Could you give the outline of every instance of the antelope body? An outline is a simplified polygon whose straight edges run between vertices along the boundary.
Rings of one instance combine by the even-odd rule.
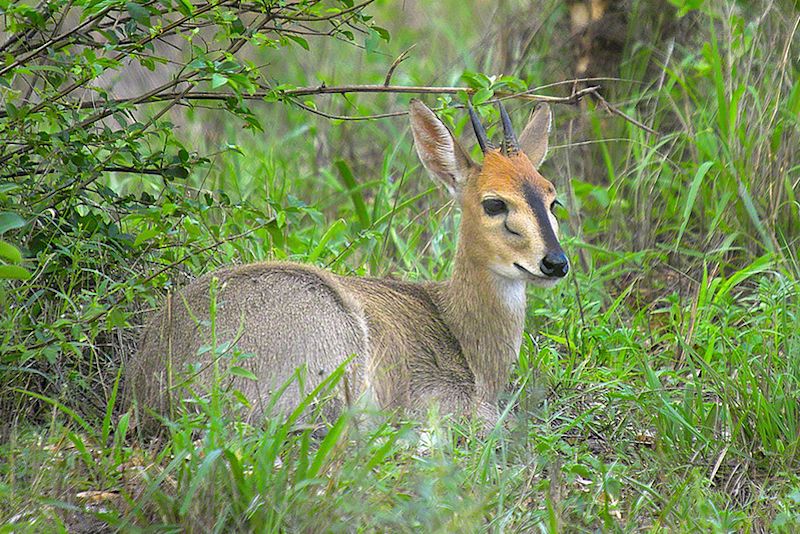
[[[551,211],[555,201],[555,187],[535,170],[546,154],[551,118],[547,105],[539,106],[517,142],[506,111],[500,106],[505,134],[502,150],[492,146],[471,106],[469,112],[484,155],[482,167],[473,162],[445,126],[425,105],[414,99],[410,107],[411,127],[417,151],[426,169],[446,186],[461,206],[462,216],[452,278],[447,281],[416,283],[384,279],[339,276],[308,265],[269,262],[228,267],[201,277],[176,294],[146,327],[139,353],[128,367],[127,380],[140,413],[168,414],[178,380],[193,362],[196,385],[207,386],[212,377],[211,352],[201,350],[214,337],[218,343],[235,343],[241,351],[253,355],[237,363],[259,377],[257,381],[232,375],[232,384],[252,402],[251,419],[263,417],[270,394],[288,380],[298,367],[305,366],[305,393],[309,392],[332,371],[352,356],[345,380],[356,397],[366,393],[383,409],[402,408],[416,413],[437,402],[441,412],[478,417],[490,425],[498,418],[497,398],[508,382],[510,369],[520,350],[526,310],[526,283],[549,287],[566,275],[569,265],[557,238],[557,222]],[[304,393],[295,382],[281,396],[276,410],[284,413],[296,407]],[[213,333],[209,324],[212,279],[216,279],[216,312]]]

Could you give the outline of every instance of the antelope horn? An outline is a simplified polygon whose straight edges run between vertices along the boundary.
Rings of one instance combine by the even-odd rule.
[[[512,156],[518,153],[520,149],[518,140],[513,130],[513,126],[509,116],[502,102],[498,101],[498,105],[499,109],[504,133],[503,148],[507,156]]]
[[[468,100],[467,106],[471,122],[479,145],[483,154],[487,151],[495,148],[488,139],[485,130],[480,121],[480,120],[471,103]]]

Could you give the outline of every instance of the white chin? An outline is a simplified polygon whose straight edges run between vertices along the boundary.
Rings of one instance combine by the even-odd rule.
[[[496,265],[491,266],[490,268],[494,273],[503,278],[510,280],[527,282],[531,281],[531,276],[519,270],[512,265]]]
[[[509,266],[499,265],[494,267],[495,272],[500,275],[510,279],[522,281],[536,286],[548,288],[556,285],[562,278],[550,277],[546,276],[536,269],[537,273],[534,270],[520,264],[513,264]]]

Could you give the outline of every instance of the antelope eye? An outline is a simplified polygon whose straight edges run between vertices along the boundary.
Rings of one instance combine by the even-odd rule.
[[[563,205],[560,201],[556,199],[551,204],[550,208],[551,212],[555,214],[555,208],[558,206],[563,206]]]
[[[503,200],[496,198],[490,198],[482,201],[482,206],[485,213],[489,216],[495,216],[509,212],[506,204]]]

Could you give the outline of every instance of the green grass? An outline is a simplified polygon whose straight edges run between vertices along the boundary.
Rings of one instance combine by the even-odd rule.
[[[800,207],[798,199],[800,128],[796,11],[786,5],[709,1],[688,14],[674,48],[640,39],[626,49],[617,82],[605,82],[604,95],[624,112],[661,133],[654,136],[588,102],[580,107],[557,106],[553,150],[542,170],[556,185],[568,210],[561,212],[564,241],[575,269],[554,291],[529,290],[528,328],[507,395],[504,428],[482,438],[470,426],[431,414],[426,422],[403,421],[380,414],[345,413],[321,439],[293,421],[271,420],[256,429],[224,415],[225,394],[195,415],[178,417],[161,443],[140,442],[128,429],[129,418],[119,410],[119,362],[134,352],[137,326],[167,289],[226,263],[271,259],[306,261],[345,274],[440,279],[449,274],[458,212],[425,175],[413,151],[405,118],[360,122],[327,121],[290,106],[266,104],[258,111],[266,132],[254,134],[220,112],[194,111],[179,118],[187,139],[214,117],[212,131],[186,142],[201,154],[215,154],[183,181],[112,175],[106,185],[120,194],[150,194],[156,200],[119,217],[119,230],[136,243],[100,238],[88,215],[80,222],[85,240],[53,238],[50,256],[37,258],[32,280],[2,286],[3,327],[4,440],[0,448],[0,532],[50,532],[83,526],[171,532],[461,531],[790,532],[800,531]],[[417,47],[394,75],[395,84],[457,84],[464,69],[496,74],[501,34],[512,49],[523,38],[504,29],[529,16],[527,2],[507,2],[498,10],[477,2],[474,14],[446,1],[426,8],[384,2],[372,8],[393,38],[374,53],[323,41],[281,56],[269,76],[299,84],[380,83],[391,60],[414,43]],[[564,9],[556,1],[542,3],[547,22],[532,38],[535,55],[515,69],[531,87],[567,77],[571,67],[562,36]],[[315,101],[324,111],[354,115],[405,109],[407,95],[354,95]],[[469,139],[462,112],[450,112],[455,132]],[[521,125],[530,107],[519,103],[511,117]]]

